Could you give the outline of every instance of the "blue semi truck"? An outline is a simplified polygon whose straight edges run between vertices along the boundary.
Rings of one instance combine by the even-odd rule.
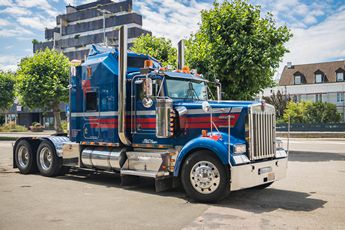
[[[56,176],[69,167],[91,170],[120,173],[123,184],[137,177],[148,177],[154,179],[157,192],[182,185],[188,196],[198,201],[207,202],[214,201],[224,198],[232,191],[253,187],[264,188],[276,181],[285,177],[287,169],[287,153],[282,147],[281,142],[276,139],[275,130],[275,110],[273,106],[261,101],[224,101],[220,99],[221,95],[220,83],[217,81],[217,98],[212,101],[208,86],[209,82],[200,75],[183,68],[183,47],[179,47],[179,70],[168,70],[152,57],[135,53],[127,52],[127,28],[123,25],[119,30],[119,48],[115,49],[93,46],[86,61],[76,66],[72,66],[69,87],[70,91],[69,132],[67,136],[27,137],[19,138],[15,143],[13,150],[13,164],[23,175],[37,170],[44,176]]]

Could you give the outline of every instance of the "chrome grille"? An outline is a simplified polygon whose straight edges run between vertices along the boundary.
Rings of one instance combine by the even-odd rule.
[[[275,144],[275,128],[276,124],[275,117],[275,110],[273,106],[266,104],[263,110],[261,105],[256,105],[250,108],[249,115],[249,154],[250,160],[255,160],[273,157],[275,154],[276,149]]]

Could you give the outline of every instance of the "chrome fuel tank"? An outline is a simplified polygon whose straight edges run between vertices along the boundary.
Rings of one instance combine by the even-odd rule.
[[[81,154],[81,161],[83,166],[89,168],[93,168],[112,171],[113,170],[119,171],[121,168],[126,159],[126,156],[125,149],[111,149],[103,147],[88,147],[83,150]]]

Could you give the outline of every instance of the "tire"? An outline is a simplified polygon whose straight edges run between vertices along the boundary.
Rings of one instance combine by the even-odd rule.
[[[57,176],[60,172],[62,168],[62,158],[58,157],[56,153],[55,148],[51,143],[47,141],[43,141],[39,146],[37,150],[37,157],[36,155],[38,169],[43,176],[52,177]]]
[[[21,174],[29,174],[34,172],[37,171],[36,158],[35,154],[33,153],[33,149],[29,142],[25,140],[20,140],[16,147],[14,157],[15,159],[15,163]]]
[[[230,191],[229,172],[227,171],[227,167],[223,165],[213,153],[208,151],[198,151],[187,157],[182,167],[181,177],[181,181],[184,189],[188,196],[197,201],[202,202],[215,202],[220,200],[224,198],[228,195]]]
[[[252,189],[261,190],[262,190],[268,187],[274,183],[272,182],[268,182],[270,183],[263,184],[253,187],[252,188]]]

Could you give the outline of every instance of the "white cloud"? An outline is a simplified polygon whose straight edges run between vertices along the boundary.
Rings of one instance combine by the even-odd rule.
[[[21,58],[17,56],[10,55],[2,56],[1,54],[0,59],[0,70],[7,71],[16,71],[18,67],[17,66]]]
[[[278,18],[278,22],[282,23],[282,24],[286,23],[290,26],[296,28],[306,28],[317,23],[319,17],[327,14],[332,11],[331,3],[321,0],[316,0],[311,2],[307,2],[302,0],[281,0],[277,1],[265,0],[252,0],[252,3],[262,5],[262,10],[272,12],[274,16]]]
[[[285,64],[290,61],[294,64],[301,64],[319,62],[330,60],[334,60],[343,59],[345,56],[345,8],[341,8],[338,12],[335,12],[323,21],[306,29],[298,28],[292,30],[294,36],[287,45],[291,53],[286,54],[280,67],[279,74],[282,70]]]
[[[67,5],[74,5],[72,6],[76,5],[77,1],[75,0],[66,0],[63,2]]]
[[[45,18],[39,17],[20,17],[16,19],[18,21],[20,25],[27,27],[33,28],[34,29],[43,31],[46,27],[50,27],[54,26],[54,23],[51,21],[43,19]]]
[[[19,6],[26,8],[36,8],[40,9],[44,11],[50,16],[54,16],[54,17],[58,15],[58,12],[51,6],[47,0],[33,0],[35,1],[29,0],[16,0],[16,4]]]
[[[10,6],[12,7],[8,7],[1,11],[1,13],[6,14],[13,16],[18,15],[30,15],[31,13],[31,12],[24,8],[15,6]]]
[[[210,3],[198,3],[194,0],[188,1],[188,5],[186,5],[181,2],[174,0],[154,0],[150,1],[142,0],[136,0],[133,4],[139,8],[139,12],[143,17],[143,24],[144,28],[149,30],[156,36],[163,36],[168,38],[172,40],[173,44],[176,45],[178,41],[183,38],[189,37],[190,34],[198,29],[198,22],[200,22],[200,11],[203,9],[208,9],[213,5]],[[154,9],[151,8],[153,5],[156,6]]]
[[[28,35],[29,36],[31,37],[33,34],[33,32],[24,28],[20,26],[13,26],[15,27],[7,28],[0,28],[0,38],[3,37],[15,37],[17,39],[27,39]]]
[[[0,17],[0,26],[3,26],[1,27],[10,25],[10,22],[4,19],[1,19]]]
[[[0,6],[11,6],[13,4],[11,0],[0,0]]]

